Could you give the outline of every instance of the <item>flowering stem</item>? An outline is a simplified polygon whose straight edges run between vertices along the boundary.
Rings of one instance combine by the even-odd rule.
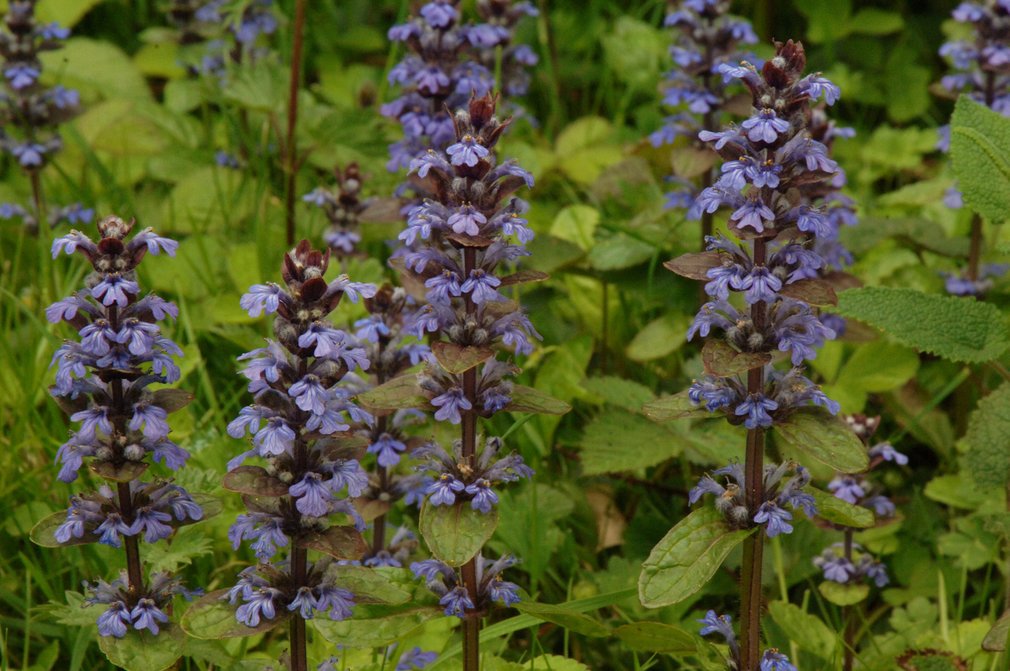
[[[842,615],[844,626],[844,660],[843,671],[852,671],[854,663],[854,649],[856,630],[856,623],[852,606],[847,606],[842,608]],[[852,564],[853,530],[847,528],[844,533],[844,556],[850,566]]]
[[[295,133],[298,111],[298,95],[300,82],[304,26],[305,20],[305,0],[295,0],[295,12],[288,106],[287,133],[285,145],[287,164],[286,168],[287,176],[285,208],[286,216],[286,242],[289,247],[295,243],[295,200],[297,157],[295,142]]]
[[[760,655],[761,586],[764,531],[761,527],[744,541],[741,592],[741,671],[757,671]],[[763,427],[756,427],[747,431],[745,462],[745,496],[746,506],[752,517],[759,508],[763,500],[763,460],[765,436]],[[763,393],[765,384],[763,367],[748,370],[748,395],[758,395]],[[751,315],[755,332],[764,333],[767,314],[765,301],[752,304]],[[766,240],[759,238],[753,241],[753,260],[755,267],[764,265],[766,260]]]
[[[477,406],[477,368],[473,367],[463,373],[463,395],[470,402],[471,408],[463,412],[461,425],[462,457],[471,470],[476,468],[476,432],[477,416],[475,410]],[[480,617],[478,612],[471,610],[466,612],[463,621],[464,671],[480,671],[479,642]],[[461,568],[464,586],[471,598],[476,602],[478,590],[476,574],[476,556],[465,563]],[[463,249],[463,276],[467,279],[476,267],[476,250],[470,246]],[[473,302],[470,294],[466,295],[466,309],[468,315],[476,312],[476,306]]]
[[[306,630],[305,622],[299,611],[291,616],[290,631],[290,671],[307,671]],[[290,558],[292,579],[296,590],[306,584],[308,562],[306,549],[299,547],[293,542]],[[308,456],[306,443],[299,435],[294,444],[295,473],[304,473]]]
[[[129,591],[134,595],[140,594],[143,590],[143,574],[139,551],[138,536],[124,536],[123,541],[126,554],[129,585]],[[120,482],[117,487],[120,511],[124,522],[132,522],[134,515],[132,500],[129,484]]]

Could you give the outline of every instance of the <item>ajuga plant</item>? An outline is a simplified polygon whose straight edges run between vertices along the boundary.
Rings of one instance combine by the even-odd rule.
[[[361,240],[359,228],[362,214],[368,205],[361,196],[363,181],[358,165],[352,163],[342,170],[338,165],[334,170],[336,184],[330,188],[319,186],[303,196],[302,200],[322,210],[329,223],[329,227],[323,237],[333,256],[342,262],[357,253],[357,247]]]
[[[32,207],[28,208],[16,203],[0,203],[0,219],[19,218],[28,229],[35,232],[43,221],[54,227],[63,221],[72,225],[91,223],[94,211],[78,203],[63,207],[56,207],[47,212],[40,173],[63,145],[57,126],[77,115],[81,109],[78,92],[57,85],[49,87],[41,84],[42,68],[39,53],[59,49],[71,32],[55,23],[40,24],[35,17],[35,0],[15,0],[10,3],[0,31],[0,54],[3,58],[3,88],[0,92],[0,148],[11,156],[30,181],[32,194]]]
[[[954,96],[962,94],[1006,116],[1010,116],[1010,3],[1006,0],[987,0],[980,2],[962,2],[951,13],[956,22],[971,26],[970,39],[960,39],[945,43],[939,50],[940,55],[948,59],[954,71],[941,79],[941,87]],[[992,288],[995,279],[1005,274],[1009,267],[993,264],[983,264],[984,244],[983,220],[978,213],[973,213],[970,226],[970,244],[967,264],[963,271],[945,274],[946,288],[949,293],[957,295],[982,295]],[[955,185],[949,189],[944,200],[949,207],[958,208],[962,206],[961,194]],[[950,125],[941,127],[938,148],[945,152],[950,148]]]
[[[869,582],[881,588],[889,583],[887,568],[853,539],[859,528],[836,522],[826,522],[830,527],[843,532],[843,541],[832,544],[813,560],[814,565],[822,570],[824,581],[847,585]],[[869,527],[876,520],[887,520],[894,517],[896,509],[894,504],[870,478],[867,472],[856,474],[838,474],[827,486],[834,496],[852,505],[868,509],[872,514],[866,515]],[[869,472],[886,463],[892,463],[902,466],[908,463],[907,456],[895,450],[889,442],[876,443],[869,447],[871,440],[880,423],[880,417],[868,417],[864,415],[852,415],[845,418],[856,434],[869,448]],[[859,606],[843,606],[844,636],[843,670],[853,670],[858,625],[866,619],[855,610]]]
[[[514,102],[515,98],[523,96],[528,92],[531,80],[529,69],[536,65],[539,59],[535,52],[526,44],[513,44],[515,30],[522,18],[539,16],[537,8],[531,2],[515,2],[511,0],[477,0],[476,11],[483,23],[473,27],[468,36],[472,44],[480,49],[479,56],[482,64],[495,75],[496,89],[502,92],[510,109],[516,114],[523,114],[521,108]]]
[[[178,346],[162,334],[158,322],[179,315],[176,306],[152,293],[143,295],[135,270],[148,253],[174,255],[178,243],[146,229],[129,237],[134,225],[112,215],[98,223],[100,238],[97,242],[77,230],[53,241],[52,253],[82,254],[93,267],[82,290],[51,305],[45,312],[50,323],[67,322],[77,333],[77,338],[65,341],[55,353],[56,378],[50,392],[78,426],[57,452],[60,481],[75,482],[86,460],[89,472],[106,481],[97,491],[73,494],[69,509],[44,520],[32,531],[35,542],[52,547],[96,542],[124,550],[126,569],[113,580],[88,584],[86,603],[102,607],[96,623],[101,637],[123,638],[131,631],[157,634],[168,625],[173,596],[186,593],[179,579],[163,572],[145,576],[140,552],[141,542],[154,543],[170,538],[177,527],[198,521],[206,515],[202,506],[183,488],[164,478],[142,479],[152,460],[176,471],[186,463],[189,453],[170,439],[169,414],[187,405],[192,395],[170,387],[151,388],[179,380],[180,372],[173,358],[182,354]]]
[[[241,307],[251,315],[274,314],[273,341],[240,357],[253,399],[228,426],[228,434],[237,439],[251,434],[253,447],[230,461],[224,487],[242,494],[249,512],[238,517],[228,533],[235,549],[248,539],[258,562],[242,571],[234,588],[207,596],[237,605],[235,616],[252,634],[290,618],[289,658],[292,671],[306,671],[306,621],[321,613],[336,621],[351,615],[354,594],[338,585],[327,570],[334,560],[359,559],[365,548],[360,532],[365,524],[347,498],[359,496],[369,483],[357,460],[356,442],[348,433],[352,421],[369,421],[368,413],[356,406],[341,383],[349,371],[369,366],[366,354],[351,335],[334,328],[327,318],[345,296],[353,302],[375,294],[375,286],[350,281],[344,274],[329,282],[324,278],[331,254],[314,250],[306,240],[284,255],[281,272],[284,284],[255,284],[241,299]],[[261,458],[266,467],[242,465],[246,458]],[[324,556],[310,561],[309,548]]]
[[[665,119],[663,127],[650,136],[652,144],[657,147],[675,142],[679,137],[687,137],[701,156],[709,157],[697,136],[699,130],[723,127],[734,115],[726,108],[732,96],[740,91],[733,76],[726,74],[725,69],[738,63],[745,56],[739,52],[739,46],[757,43],[757,37],[748,21],[728,15],[731,3],[727,0],[681,0],[666,18],[665,25],[676,30],[676,40],[669,50],[676,66],[667,73],[663,88],[663,102],[677,112]],[[713,212],[699,210],[695,202],[699,192],[712,184],[717,176],[713,163],[703,160],[697,184],[683,177],[674,177],[673,181],[679,188],[667,195],[668,206],[685,208],[691,218],[700,218],[702,231],[701,248],[705,248],[707,238],[712,232]]]
[[[481,13],[493,22],[486,24],[463,23],[458,0],[434,0],[423,5],[418,14],[403,24],[393,26],[388,33],[389,40],[406,43],[407,54],[389,73],[389,83],[401,86],[401,97],[382,106],[382,114],[399,121],[404,133],[403,139],[389,146],[390,160],[387,165],[391,172],[406,168],[429,149],[441,151],[454,141],[453,123],[447,111],[465,107],[471,95],[483,96],[494,87],[494,69],[490,67],[496,48],[502,48],[502,66],[509,74],[513,88],[522,89],[521,66],[536,63],[531,51],[510,44],[516,12],[530,13],[525,3],[515,4],[498,0],[485,0],[479,4]]]
[[[417,546],[416,537],[403,526],[390,536],[387,532],[388,511],[396,502],[403,500],[408,504],[421,505],[424,490],[431,482],[430,478],[413,470],[403,473],[411,454],[424,441],[409,434],[409,427],[423,420],[424,414],[415,409],[400,409],[392,414],[378,413],[357,424],[356,432],[367,440],[369,484],[361,500],[373,502],[379,512],[373,520],[371,544],[363,563],[368,566],[402,566]],[[369,379],[360,385],[360,392],[383,384],[430,358],[430,348],[407,333],[406,327],[413,319],[417,304],[404,289],[386,284],[378,289],[374,296],[364,301],[369,314],[355,322],[355,336],[365,349],[368,362]]]
[[[467,107],[450,117],[454,139],[444,151],[431,150],[411,162],[411,171],[431,197],[412,207],[400,239],[412,249],[403,256],[405,272],[426,285],[428,303],[416,311],[406,329],[419,338],[428,337],[434,361],[414,378],[398,378],[370,392],[371,402],[397,408],[423,398],[437,421],[460,426],[460,437],[448,450],[433,442],[417,449],[413,454],[428,461],[420,468],[432,477],[421,512],[420,530],[435,558],[410,565],[438,597],[446,613],[463,619],[464,669],[479,669],[478,633],[481,619],[495,601],[508,606],[518,600],[517,585],[504,580],[501,573],[516,562],[509,554],[496,560],[484,557],[483,545],[497,526],[497,485],[533,475],[517,453],[505,454],[501,438],[479,435],[478,420],[506,409],[563,413],[567,407],[551,399],[535,408],[529,401],[532,390],[513,383],[514,365],[497,357],[497,348],[508,348],[516,354],[529,354],[537,334],[521,307],[500,292],[506,286],[536,278],[535,272],[502,276],[502,267],[527,253],[522,245],[533,237],[522,214],[527,205],[514,195],[519,188],[532,185],[532,177],[512,160],[498,163],[494,149],[508,122],[496,118],[496,97],[472,97]]]
[[[811,196],[838,171],[825,146],[810,136],[808,107],[820,98],[834,103],[840,91],[819,74],[804,76],[805,56],[801,43],[776,43],[776,54],[759,69],[747,62],[722,68],[725,74],[740,79],[752,95],[753,114],[739,125],[719,131],[703,130],[698,135],[725,159],[719,180],[698,195],[698,207],[713,213],[722,205],[731,210],[727,226],[739,243],[721,236],[709,237],[707,252],[687,254],[666,264],[673,272],[706,282],[704,288],[711,300],[702,307],[687,335],[707,338],[701,354],[707,374],[693,382],[684,399],[705,412],[719,414],[746,429],[745,463],[733,463],[704,476],[688,497],[692,505],[708,493],[715,497],[715,511],[699,510],[680,523],[657,546],[644,566],[639,591],[646,606],[668,604],[689,596],[670,589],[671,570],[663,558],[683,551],[686,561],[701,561],[689,547],[703,534],[721,539],[727,552],[738,542],[744,543],[741,583],[741,633],[738,645],[727,618],[709,614],[703,633],[722,632],[730,644],[732,668],[749,671],[793,668],[777,650],[760,651],[761,573],[764,538],[792,532],[794,511],[815,515],[814,497],[802,489],[811,480],[807,469],[791,460],[766,465],[764,458],[766,432],[774,426],[786,440],[804,426],[804,439],[792,447],[813,454],[818,436],[830,435],[857,470],[866,460],[864,448],[844,424],[832,416],[839,407],[804,375],[801,367],[834,332],[819,320],[815,306],[831,291],[817,275],[825,262],[816,251],[816,239],[832,230],[826,215]],[[682,404],[674,416],[697,414]],[[789,368],[782,371],[772,363],[779,356]],[[678,405],[682,397],[674,397],[663,403]]]

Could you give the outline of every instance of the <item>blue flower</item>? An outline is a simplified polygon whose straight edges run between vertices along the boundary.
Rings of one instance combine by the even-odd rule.
[[[240,300],[240,307],[248,312],[250,317],[258,317],[262,314],[264,310],[268,313],[272,313],[276,312],[279,306],[281,290],[277,285],[271,283],[266,285],[262,284],[253,285],[246,294],[243,295]]]
[[[458,19],[458,13],[455,8],[450,4],[439,2],[429,2],[422,7],[420,11],[421,16],[433,27],[442,28],[446,27]]]
[[[332,497],[329,488],[322,480],[322,476],[315,472],[307,472],[299,482],[289,487],[288,491],[289,495],[296,498],[296,509],[304,515],[315,517],[324,517],[329,511],[329,505]]]
[[[765,224],[772,224],[775,220],[775,212],[758,199],[749,199],[746,203],[733,212],[730,219],[738,222],[739,228],[751,228],[758,233],[763,233],[765,229]]]
[[[779,653],[777,649],[771,648],[764,653],[761,659],[760,666],[760,671],[797,671],[796,667],[791,664],[787,656],[783,654]]]
[[[758,524],[766,524],[766,532],[769,537],[773,537],[782,534],[788,534],[792,532],[793,528],[789,523],[792,519],[791,513],[777,506],[774,502],[766,501],[759,508],[757,513],[753,516],[753,521]]]
[[[480,233],[479,225],[487,223],[487,217],[470,204],[465,204],[456,210],[448,219],[447,224],[456,234],[475,236]]]
[[[734,288],[746,291],[744,298],[748,304],[754,304],[760,302],[774,302],[778,292],[782,287],[782,281],[772,274],[766,266],[755,266],[750,273],[737,279]]]
[[[116,548],[121,546],[119,535],[132,535],[131,526],[125,523],[120,513],[114,511],[108,513],[105,519],[93,532],[100,536],[99,541],[101,543]]]
[[[462,618],[467,610],[473,610],[474,604],[465,588],[461,586],[456,586],[450,590],[439,600],[439,604],[444,606],[444,614],[448,616],[456,616]]]
[[[254,443],[263,457],[277,456],[288,451],[292,448],[295,437],[295,433],[282,418],[272,418],[255,434]]]
[[[150,544],[169,537],[173,532],[173,528],[166,523],[172,520],[171,515],[160,510],[156,510],[150,506],[144,506],[136,511],[133,523],[130,527],[129,534],[133,536],[144,532],[144,540]]]
[[[164,623],[168,622],[168,617],[156,604],[151,598],[141,598],[138,603],[131,611],[130,616],[133,621],[133,626],[137,631],[146,629],[156,636],[159,632],[158,622]]]
[[[861,482],[852,476],[844,475],[835,478],[829,482],[828,489],[833,493],[835,497],[854,505],[857,505],[866,494]]]
[[[47,146],[36,143],[25,143],[12,146],[10,151],[14,157],[18,159],[19,164],[24,168],[41,167],[44,160],[44,156],[47,152]]]
[[[458,424],[462,421],[460,411],[467,411],[472,409],[472,404],[463,394],[463,390],[457,387],[453,387],[440,395],[430,400],[431,405],[438,408],[434,416],[437,421],[448,421],[453,424]]]
[[[12,89],[19,91],[34,85],[41,73],[40,68],[29,64],[16,63],[5,68],[4,73]],[[21,165],[27,165],[25,162]]]
[[[481,478],[476,481],[466,486],[464,491],[473,497],[471,501],[471,508],[486,514],[490,513],[493,506],[498,503],[498,497],[491,487],[491,482],[487,479]]]
[[[734,413],[738,416],[748,416],[744,423],[745,427],[749,429],[764,428],[770,427],[773,422],[772,417],[768,413],[778,408],[777,402],[762,395],[752,393],[737,406]]]
[[[338,621],[351,617],[354,604],[353,595],[350,591],[332,586],[320,585],[315,588],[315,608],[321,612],[328,612],[331,620]]]
[[[279,590],[266,586],[252,592],[246,602],[239,606],[236,612],[236,617],[238,621],[250,627],[255,627],[259,625],[261,618],[272,619],[276,616],[276,609],[274,601],[282,594]]]
[[[103,277],[101,281],[91,289],[92,296],[101,301],[103,305],[108,306],[115,304],[119,307],[125,307],[130,301],[129,293],[136,297],[140,290],[138,284],[132,280],[128,280],[117,274],[110,274]]]
[[[377,455],[377,463],[384,468],[390,468],[399,463],[402,454],[406,449],[406,445],[402,442],[396,439],[387,433],[383,433],[377,440],[369,445],[366,452]]]
[[[495,288],[501,285],[501,280],[479,268],[471,271],[469,278],[459,286],[461,294],[470,294],[471,299],[474,303],[479,305],[489,301],[499,301],[504,299]]]
[[[98,631],[101,636],[112,636],[116,638],[122,638],[127,632],[128,626],[132,624],[130,610],[124,601],[119,600],[111,602],[107,609],[98,617],[97,621]]]
[[[759,111],[757,115],[746,120],[740,125],[747,131],[747,137],[753,142],[763,142],[769,144],[774,143],[780,135],[785,134],[789,129],[789,124],[786,120],[778,118],[776,112],[772,109],[765,108]]]
[[[428,487],[425,492],[430,496],[430,501],[432,505],[454,505],[456,498],[456,494],[465,490],[466,486],[464,483],[447,473],[443,473],[433,482]]]
[[[394,671],[421,671],[427,666],[435,661],[439,655],[435,652],[431,651],[424,651],[419,647],[416,646],[409,651],[404,653],[399,659]]]
[[[154,441],[166,437],[170,431],[170,427],[167,422],[167,411],[158,406],[142,403],[133,405],[133,415],[127,427],[131,430],[136,431],[143,428],[143,434],[146,439]]]
[[[480,144],[472,135],[464,135],[458,142],[447,147],[446,152],[450,157],[450,161],[452,165],[465,165],[471,167],[476,166],[479,161],[487,157],[490,153],[488,149]]]
[[[704,618],[696,620],[703,625],[699,632],[700,636],[706,636],[713,633],[718,633],[732,646],[735,636],[732,626],[732,618],[728,615],[717,615],[714,610],[708,610]]]

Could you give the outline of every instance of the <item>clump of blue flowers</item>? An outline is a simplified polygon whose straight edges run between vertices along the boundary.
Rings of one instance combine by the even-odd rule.
[[[244,494],[249,512],[238,517],[228,534],[236,550],[247,539],[260,563],[243,570],[236,585],[224,597],[237,607],[236,618],[251,628],[282,613],[306,620],[322,612],[337,621],[350,616],[354,595],[331,582],[326,570],[333,560],[359,559],[365,548],[359,533],[365,525],[348,498],[360,496],[369,483],[358,462],[360,444],[349,431],[353,422],[370,421],[370,415],[350,401],[351,392],[340,385],[349,372],[369,367],[365,351],[352,335],[334,328],[327,318],[345,296],[353,301],[375,295],[375,286],[352,282],[344,274],[331,281],[324,279],[330,256],[304,241],[284,256],[282,267],[283,284],[256,284],[241,298],[241,306],[252,316],[274,314],[274,338],[240,358],[253,400],[227,428],[234,439],[252,435],[253,447],[229,462],[225,487]],[[307,552],[309,547],[327,556],[310,563]],[[246,458],[261,459],[265,466],[242,465]],[[285,560],[275,559],[281,548],[287,548]],[[340,515],[346,524],[334,526],[334,515]]]
[[[519,602],[518,585],[502,579],[502,571],[516,564],[516,558],[506,555],[496,560],[488,560],[479,554],[475,559],[477,592],[475,597],[460,580],[455,569],[440,561],[432,559],[413,563],[410,568],[417,577],[424,579],[428,588],[440,598],[439,602],[447,616],[456,616],[462,618],[469,612],[485,614],[493,603],[509,606]]]
[[[16,0],[11,2],[0,31],[0,55],[3,59],[3,88],[0,92],[0,149],[10,155],[31,181],[33,203],[30,209],[16,203],[0,203],[0,219],[19,218],[29,230],[36,231],[43,221],[54,227],[64,221],[74,226],[90,223],[94,215],[94,211],[79,204],[52,208],[47,214],[40,173],[62,147],[58,126],[80,113],[80,98],[78,92],[58,85],[49,87],[41,84],[42,64],[39,58],[40,53],[59,49],[70,34],[69,30],[54,23],[40,23],[35,16],[35,0]]]
[[[742,92],[733,76],[724,73],[724,68],[732,67],[745,58],[755,61],[754,57],[740,52],[739,46],[757,43],[757,37],[748,21],[728,15],[731,3],[726,0],[682,0],[666,18],[665,25],[675,30],[676,38],[669,52],[676,66],[667,73],[663,87],[663,103],[676,112],[666,118],[662,127],[649,137],[655,147],[673,143],[682,136],[701,146],[697,139],[698,131],[721,126],[732,118],[727,106],[733,96]],[[700,187],[682,176],[672,179],[679,188],[667,195],[667,206],[685,208],[692,218],[704,218],[703,236],[711,235],[711,213],[704,213],[694,206],[699,191],[713,184],[714,176],[711,167],[702,170]]]
[[[358,164],[352,163],[342,170],[339,166],[334,169],[336,183],[332,188],[318,187],[302,197],[303,201],[322,210],[329,223],[329,227],[323,236],[333,255],[338,259],[354,256],[361,239],[359,228],[361,215],[368,204],[361,198],[362,180]]]
[[[952,12],[951,16],[956,22],[972,27],[971,39],[957,39],[943,44],[938,53],[951,64],[952,72],[941,79],[940,86],[953,96],[965,95],[1005,116],[1010,116],[1010,32],[1006,27],[1010,17],[1010,4],[1005,0],[986,0],[981,2],[961,2]],[[961,272],[943,273],[948,293],[965,296],[982,295],[992,289],[996,280],[1006,274],[1010,266],[1003,264],[982,264],[982,219],[975,213],[972,221],[971,244],[967,267]],[[960,191],[954,185],[946,193],[944,201],[951,208],[961,208],[963,203]],[[950,145],[950,125],[939,128],[938,150],[948,152]]]
[[[395,171],[407,167],[430,148],[440,152],[454,140],[453,123],[446,111],[464,107],[472,95],[483,97],[495,86],[494,75],[497,50],[501,50],[503,75],[509,88],[517,92],[524,92],[528,85],[523,68],[536,63],[535,55],[526,47],[511,44],[513,26],[521,16],[535,13],[529,3],[516,3],[493,0],[479,3],[478,10],[488,23],[476,24],[463,21],[458,0],[434,0],[423,5],[417,14],[405,23],[391,27],[388,34],[390,40],[407,44],[408,54],[389,72],[389,82],[402,88],[400,97],[381,107],[382,115],[398,120],[404,132],[404,138],[390,146],[389,171]]]
[[[740,652],[739,643],[733,629],[731,615],[718,615],[714,610],[708,610],[704,618],[697,620],[702,626],[699,632],[701,636],[708,636],[712,634],[717,634],[723,637],[730,651],[731,659],[735,660],[739,659]],[[796,667],[789,661],[788,657],[774,648],[770,648],[764,651],[760,659],[759,671],[797,671]]]
[[[271,52],[264,42],[278,30],[280,24],[274,0],[252,0],[236,3],[225,0],[174,0],[167,9],[169,21],[179,30],[179,42],[184,48],[180,57],[191,76],[207,75],[224,82],[229,62],[250,63],[265,58]]]
[[[135,224],[110,215],[97,225],[101,237],[97,242],[77,230],[53,241],[52,255],[80,253],[93,266],[84,289],[49,306],[45,314],[51,323],[67,322],[77,333],[77,338],[63,342],[52,359],[57,368],[55,383],[49,390],[78,427],[58,450],[59,480],[69,483],[75,481],[86,462],[91,472],[107,481],[96,491],[73,495],[63,522],[52,530],[54,546],[96,542],[125,550],[127,569],[117,580],[89,585],[89,602],[106,606],[96,623],[102,636],[124,637],[129,629],[157,632],[168,620],[167,609],[174,594],[185,594],[179,581],[164,573],[144,578],[138,542],[155,543],[171,537],[177,527],[199,521],[206,515],[202,507],[186,490],[166,479],[140,480],[153,461],[175,471],[185,464],[190,454],[170,439],[169,414],[186,406],[191,397],[187,392],[166,387],[152,390],[152,386],[178,381],[180,373],[174,359],[182,354],[179,347],[162,333],[158,321],[179,316],[177,307],[152,293],[144,294],[137,280],[136,268],[148,253],[174,255],[178,243],[146,229],[130,236]]]

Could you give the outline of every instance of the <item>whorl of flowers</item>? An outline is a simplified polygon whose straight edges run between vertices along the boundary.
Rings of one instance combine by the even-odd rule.
[[[516,27],[524,17],[535,17],[539,15],[538,9],[530,2],[516,2],[512,0],[476,0],[476,12],[483,22],[473,27],[469,35],[470,42],[480,49],[479,56],[483,65],[493,73],[499,64],[499,47],[500,55],[501,82],[495,87],[510,99],[527,95],[530,83],[529,68],[535,66],[539,59],[528,45],[512,43]]]
[[[665,119],[663,126],[649,137],[655,147],[674,142],[678,137],[685,136],[696,142],[699,130],[722,125],[728,120],[726,106],[731,96],[740,91],[731,77],[724,74],[723,68],[735,65],[746,56],[739,51],[739,46],[757,43],[757,37],[748,21],[728,15],[731,3],[727,0],[682,0],[666,18],[665,25],[674,29],[677,35],[669,52],[676,66],[668,72],[663,86],[663,103],[676,112]],[[701,215],[693,206],[699,190],[690,181],[674,178],[680,188],[667,196],[669,207],[685,207],[694,219]]]
[[[443,606],[445,615],[463,618],[466,613],[474,612],[485,614],[490,608],[492,603],[498,603],[504,606],[510,606],[520,601],[517,585],[502,579],[502,572],[516,564],[517,560],[508,554],[496,560],[489,560],[478,554],[475,559],[477,590],[476,598],[470,594],[459,578],[455,569],[438,560],[431,559],[413,563],[410,567],[416,577],[426,580],[426,585],[436,596],[440,597],[439,604]]]
[[[375,286],[352,282],[344,274],[329,282],[324,278],[330,254],[316,251],[304,240],[284,257],[281,272],[285,284],[256,284],[241,298],[241,305],[252,317],[274,313],[274,339],[239,358],[247,364],[242,373],[254,398],[227,427],[233,439],[251,435],[253,447],[229,462],[224,486],[244,494],[249,513],[239,516],[228,534],[236,550],[244,539],[250,541],[260,564],[243,571],[237,584],[227,595],[232,604],[239,604],[237,619],[249,626],[256,626],[262,618],[273,619],[278,611],[295,611],[306,620],[318,611],[328,611],[332,619],[343,619],[350,614],[351,594],[327,580],[328,558],[297,567],[291,557],[312,537],[317,537],[331,527],[331,516],[340,513],[352,519],[359,532],[365,525],[347,498],[360,496],[369,483],[358,462],[356,444],[349,431],[353,422],[370,422],[370,415],[350,401],[351,392],[340,385],[348,372],[369,366],[365,351],[353,336],[334,328],[327,318],[345,296],[353,302],[375,294]],[[287,561],[271,563],[280,548],[291,546]],[[240,465],[251,456],[264,460],[266,468]],[[348,559],[338,547],[335,556]]]
[[[400,655],[395,667],[391,667],[393,671],[421,671],[434,662],[438,657],[438,653],[431,651],[425,651],[421,648],[416,646]],[[334,655],[317,665],[316,671],[342,671],[346,668],[341,659]],[[387,648],[385,660],[390,663],[396,645],[394,644]]]
[[[334,170],[336,183],[332,188],[318,187],[303,196],[302,200],[322,210],[331,226],[322,236],[335,257],[339,259],[354,255],[361,240],[361,235],[359,231],[360,217],[368,204],[361,198],[362,180],[358,164],[352,163],[343,170],[338,166]]]
[[[400,97],[381,107],[382,115],[398,120],[404,132],[403,139],[391,145],[388,169],[394,171],[410,166],[411,162],[430,148],[441,151],[454,140],[452,118],[445,112],[465,106],[472,95],[485,96],[494,86],[494,68],[496,46],[503,48],[503,72],[509,85],[518,92],[526,89],[521,67],[536,63],[535,55],[527,48],[511,45],[512,27],[520,15],[531,13],[532,8],[526,3],[514,4],[500,0],[483,0],[477,10],[490,22],[485,24],[465,23],[461,15],[458,0],[434,0],[423,5],[415,16],[403,24],[393,26],[388,33],[389,40],[406,43],[408,54],[389,72],[389,82],[402,88]]]
[[[869,448],[870,465],[867,472],[853,475],[839,473],[828,485],[828,489],[836,497],[850,504],[863,507],[873,511],[877,519],[889,519],[894,517],[896,509],[894,504],[869,477],[869,473],[887,462],[901,466],[908,465],[908,456],[894,449],[890,442],[880,442]],[[887,585],[889,581],[886,567],[856,543],[852,543],[847,551],[844,543],[835,543],[813,560],[814,565],[821,569],[825,580],[841,583],[862,580],[871,581],[879,587]],[[852,415],[845,418],[850,427],[865,444],[869,444],[880,423],[880,417],[871,418],[861,415]],[[842,526],[832,525],[836,529],[851,531]]]
[[[952,11],[952,17],[956,22],[972,27],[971,39],[957,39],[942,45],[938,53],[949,62],[953,71],[941,79],[940,85],[953,96],[965,95],[1005,116],[1010,116],[1010,0],[987,0],[982,2],[962,2]],[[978,269],[977,276],[972,277],[965,273],[944,273],[946,290],[953,295],[982,295],[993,287],[995,279],[1005,275],[1010,266],[999,264],[986,264]],[[944,202],[948,207],[956,209],[963,207],[962,195],[954,185],[945,193]],[[938,149],[946,153],[950,147],[950,125],[939,128]]]
[[[0,31],[0,55],[3,59],[3,87],[0,91],[0,149],[11,155],[18,166],[37,182],[39,173],[63,146],[57,127],[80,112],[79,92],[56,85],[49,88],[41,83],[42,68],[39,53],[60,49],[71,32],[55,23],[41,24],[35,18],[35,0],[16,0],[11,2]],[[47,217],[51,227],[65,220],[72,225],[91,223],[94,211],[75,204],[70,206],[51,208]],[[0,203],[0,219],[20,218],[31,230],[38,227],[38,212],[17,204]],[[37,207],[42,195],[36,193]]]
[[[706,494],[714,495],[716,508],[724,517],[731,528],[746,529],[756,524],[765,526],[767,537],[792,533],[792,513],[786,509],[786,505],[795,510],[801,510],[810,518],[816,514],[815,501],[811,495],[800,490],[810,481],[810,472],[794,462],[785,462],[781,464],[765,464],[763,479],[763,500],[756,510],[748,509],[745,499],[746,485],[744,471],[740,464],[734,463],[713,472],[714,476],[726,476],[725,485],[706,474],[689,493],[689,502],[692,506]]]
[[[174,593],[182,593],[178,582],[165,575],[152,576],[150,582],[143,582],[137,551],[139,537],[149,544],[170,537],[176,527],[200,520],[205,512],[182,487],[165,480],[141,481],[140,477],[149,466],[148,457],[174,471],[182,467],[190,454],[170,439],[169,414],[187,405],[190,394],[171,388],[151,389],[150,385],[176,382],[181,374],[173,358],[183,354],[178,346],[162,334],[157,321],[178,316],[177,307],[153,294],[142,295],[135,269],[148,253],[174,255],[178,243],[146,229],[127,239],[135,225],[112,215],[97,224],[101,238],[97,243],[77,230],[53,241],[52,255],[80,253],[91,263],[94,271],[85,279],[85,289],[47,307],[46,317],[52,323],[66,322],[77,331],[77,339],[64,341],[52,359],[57,368],[55,384],[49,390],[78,426],[57,452],[60,481],[74,482],[86,459],[92,472],[112,483],[92,492],[73,495],[65,520],[53,533],[59,544],[98,542],[118,548],[126,544],[130,579],[92,585],[90,602],[108,606],[98,620],[100,635],[122,637],[130,627],[158,633],[160,623],[168,622],[164,609]]]
[[[836,333],[821,322],[814,309],[803,300],[803,281],[816,278],[827,262],[814,249],[818,238],[830,238],[836,232],[825,211],[816,204],[815,190],[829,183],[838,168],[824,145],[809,135],[807,106],[822,95],[831,103],[838,98],[838,88],[818,74],[802,76],[805,60],[802,45],[790,42],[778,45],[777,55],[758,70],[748,63],[732,68],[732,76],[739,77],[752,93],[754,105],[752,117],[722,132],[703,131],[698,135],[725,158],[719,180],[700,194],[698,201],[703,210],[714,212],[722,206],[732,209],[727,226],[735,236],[754,245],[741,245],[720,236],[708,239],[708,251],[676,259],[669,265],[675,272],[706,282],[704,289],[711,300],[703,305],[688,332],[688,339],[718,335],[733,351],[755,356],[755,368],[778,352],[787,353],[793,367],[815,357],[817,348]],[[709,410],[722,412],[734,423],[743,423],[748,429],[765,428],[797,407],[810,404],[825,406],[833,413],[839,408],[797,369],[784,374],[769,369],[764,390],[755,393],[734,376],[706,375],[692,384],[689,397]],[[747,309],[738,309],[732,300],[739,295]]]
[[[699,632],[701,636],[707,636],[711,634],[717,634],[723,637],[729,649],[732,659],[737,660],[740,654],[739,644],[732,626],[732,618],[728,615],[719,615],[713,610],[708,610],[704,618],[697,620],[702,626]],[[774,648],[770,648],[764,651],[760,660],[759,671],[797,671],[796,667],[789,661],[788,657]]]
[[[211,75],[223,80],[228,62],[256,61],[267,55],[270,51],[261,45],[261,36],[272,36],[280,28],[274,0],[251,0],[237,3],[226,0],[173,0],[168,9],[169,20],[179,31],[179,42],[183,45],[194,45],[192,49],[182,55],[184,65],[192,75]]]

